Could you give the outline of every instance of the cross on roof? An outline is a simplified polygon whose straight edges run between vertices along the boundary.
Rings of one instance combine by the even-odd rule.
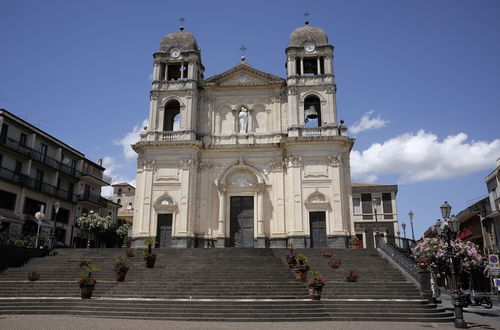
[[[247,47],[246,47],[243,45],[239,48],[242,53],[243,56],[246,49],[247,51]]]

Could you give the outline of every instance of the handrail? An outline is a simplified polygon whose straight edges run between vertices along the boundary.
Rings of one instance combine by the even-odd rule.
[[[419,269],[415,262],[410,259],[403,254],[394,247],[386,242],[382,237],[378,236],[377,239],[377,247],[382,251],[389,257],[398,265],[409,275],[415,279],[416,281],[420,283],[420,278]]]

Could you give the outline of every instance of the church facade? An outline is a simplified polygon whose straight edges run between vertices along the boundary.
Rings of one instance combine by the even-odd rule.
[[[192,34],[182,30],[164,36],[159,51],[154,54],[154,69],[150,103],[149,124],[141,133],[140,141],[132,147],[138,154],[133,234],[138,243],[142,237],[156,236],[158,247],[286,247],[289,242],[298,247],[346,247],[348,239],[357,234],[352,213],[352,194],[349,155],[355,140],[347,136],[347,129],[337,117],[335,78],[333,68],[333,49],[323,29],[306,25],[292,31],[286,51],[286,79],[254,69],[242,58],[240,63],[226,72],[205,79],[200,51]]]

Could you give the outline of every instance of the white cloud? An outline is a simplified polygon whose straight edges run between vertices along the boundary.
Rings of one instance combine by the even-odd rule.
[[[133,159],[137,156],[135,152],[130,146],[140,140],[140,133],[143,128],[148,125],[148,121],[146,118],[142,123],[133,127],[131,131],[126,134],[123,138],[119,139],[113,141],[113,144],[117,145],[122,146],[123,152],[126,159]]]
[[[467,136],[464,132],[449,136],[440,142],[436,135],[421,130],[414,134],[407,133],[391,139],[381,144],[377,143],[362,151],[351,151],[351,166],[353,179],[375,182],[380,174],[394,174],[399,175],[399,182],[404,183],[440,179],[446,179],[464,175],[474,172],[495,167],[495,161],[500,155],[500,138],[490,142],[480,141],[467,142]]]
[[[378,129],[386,125],[390,121],[380,118],[380,115],[376,117],[372,118],[371,117],[372,113],[373,115],[373,110],[368,112],[367,112],[362,116],[360,120],[356,121],[349,129],[349,133],[356,134],[363,131],[370,130]]]

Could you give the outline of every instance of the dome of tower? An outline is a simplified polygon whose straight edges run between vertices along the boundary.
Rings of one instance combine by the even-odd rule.
[[[288,47],[302,47],[306,41],[310,41],[314,42],[318,46],[328,45],[328,38],[326,33],[323,29],[316,27],[309,26],[307,21],[306,25],[298,28],[293,31],[290,36]]]
[[[187,51],[192,50],[198,51],[198,47],[196,41],[194,37],[191,33],[187,32],[181,27],[180,31],[168,34],[164,36],[160,44],[160,52],[167,52],[173,47],[179,48],[183,51]]]

